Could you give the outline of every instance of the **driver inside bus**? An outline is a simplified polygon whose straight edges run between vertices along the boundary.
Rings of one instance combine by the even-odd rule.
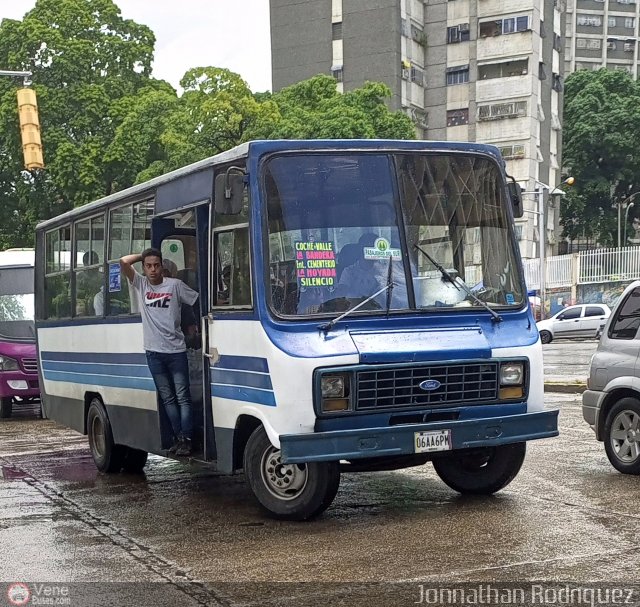
[[[389,277],[389,264],[392,263],[391,274],[393,289],[391,299],[391,307],[397,309],[408,308],[408,300],[403,263],[401,259],[393,259],[386,257],[379,259],[371,259],[364,249],[373,248],[379,237],[376,233],[364,233],[358,240],[356,251],[356,262],[342,269],[336,291],[336,297],[343,297],[349,299],[366,299],[387,285]],[[386,308],[387,292],[383,291],[373,299],[382,308]]]

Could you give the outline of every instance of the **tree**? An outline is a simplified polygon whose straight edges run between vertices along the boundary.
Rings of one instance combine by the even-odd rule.
[[[155,159],[148,157],[159,149],[148,137],[140,136],[147,149],[144,154],[123,143],[117,132],[131,112],[143,112],[141,106],[163,103],[157,97],[177,96],[166,83],[157,83],[150,78],[155,37],[148,27],[123,18],[113,0],[38,0],[35,7],[21,21],[5,19],[0,25],[0,64],[4,69],[30,70],[38,97],[46,170],[30,173],[22,170],[22,158],[15,95],[16,83],[0,78],[0,195],[3,201],[0,231],[0,246],[33,244],[33,227],[37,221],[90,201],[132,184],[137,174]]]
[[[415,127],[409,117],[401,112],[393,112],[388,109],[384,101],[391,96],[391,90],[382,83],[367,82],[362,87],[344,94],[338,93],[335,79],[327,75],[319,75],[286,88],[266,98],[274,102],[280,112],[271,123],[263,124],[249,135],[256,138],[290,138],[294,139],[309,138],[372,138],[411,139],[415,138]]]
[[[617,244],[617,211],[611,208],[612,202],[621,201],[631,193],[630,188],[639,189],[640,175],[640,87],[627,72],[602,69],[595,71],[577,71],[567,78],[565,91],[563,145],[563,163],[576,179],[576,186],[568,194],[563,202],[561,217],[563,236],[573,239],[583,236],[594,238],[604,245]]]

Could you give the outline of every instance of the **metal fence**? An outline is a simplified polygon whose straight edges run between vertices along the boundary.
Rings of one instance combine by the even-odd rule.
[[[545,270],[546,288],[567,287],[573,284],[583,284],[630,281],[640,278],[640,246],[591,250],[572,254],[547,257],[545,261]],[[530,290],[539,289],[540,283],[540,261],[536,259],[524,260],[525,275],[527,286]]]

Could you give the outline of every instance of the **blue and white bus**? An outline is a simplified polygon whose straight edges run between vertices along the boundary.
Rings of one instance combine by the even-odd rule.
[[[36,303],[39,366],[45,415],[87,435],[95,463],[102,472],[140,471],[150,453],[164,455],[168,446],[168,429],[143,352],[141,319],[127,281],[120,275],[119,258],[153,245],[175,264],[178,276],[201,295],[194,311],[201,320],[200,341],[189,351],[191,388],[194,404],[194,456],[227,474],[242,470],[259,504],[274,517],[303,520],[325,511],[337,493],[341,471],[390,470],[432,462],[442,481],[461,493],[491,494],[514,479],[524,461],[526,440],[557,436],[557,411],[544,410],[541,344],[528,301],[512,219],[522,212],[518,187],[507,180],[498,149],[482,144],[417,141],[346,140],[342,141],[254,141],[42,222],[37,228]]]

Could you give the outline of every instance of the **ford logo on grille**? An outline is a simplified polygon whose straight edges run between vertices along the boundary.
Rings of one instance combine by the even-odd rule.
[[[437,389],[442,385],[439,381],[432,379],[428,380],[426,380],[420,383],[419,386],[422,390],[427,391],[432,391]]]

